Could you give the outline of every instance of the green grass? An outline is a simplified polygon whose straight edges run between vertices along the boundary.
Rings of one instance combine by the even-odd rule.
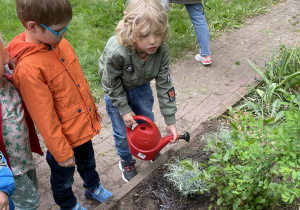
[[[71,42],[75,50],[91,88],[91,89],[97,103],[103,98],[103,94],[101,84],[101,79],[98,74],[98,60],[102,52],[109,37],[114,34],[114,30],[117,24],[122,17],[126,2],[126,0],[109,0],[105,1],[101,0],[70,0],[73,8],[73,17],[71,25],[68,30],[66,38]],[[209,25],[212,40],[226,31],[241,27],[247,18],[263,13],[269,9],[273,3],[276,3],[280,0],[209,0],[207,3],[211,10],[205,7],[206,18]],[[193,27],[184,5],[171,4],[170,21],[171,36],[168,42],[171,50],[171,62],[178,58],[183,58],[187,51],[191,51],[197,52],[198,49],[197,42]],[[15,1],[11,0],[2,0],[0,7],[1,11],[0,16],[1,17],[0,30],[6,43],[24,30],[16,15],[15,8]]]

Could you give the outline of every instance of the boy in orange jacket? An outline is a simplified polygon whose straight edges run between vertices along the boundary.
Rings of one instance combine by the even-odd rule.
[[[68,0],[16,0],[16,8],[18,17],[25,28],[25,32],[21,33],[9,43],[8,48],[11,58],[15,61],[16,67],[13,74],[15,87],[20,91],[27,108],[48,149],[46,158],[51,170],[51,186],[55,202],[63,209],[84,209],[77,200],[72,190],[73,178],[76,164],[79,173],[84,182],[84,194],[86,198],[103,202],[113,194],[102,187],[96,169],[93,146],[91,140],[101,129],[100,123],[101,115],[97,108],[92,96],[87,82],[73,48],[64,37],[72,19],[72,9]]]

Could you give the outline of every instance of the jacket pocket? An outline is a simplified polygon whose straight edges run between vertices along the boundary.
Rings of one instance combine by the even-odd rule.
[[[57,113],[59,120],[61,124],[62,130],[64,134],[70,143],[70,144],[74,144],[77,141],[93,134],[93,130],[91,124],[89,115],[87,114],[85,109],[84,106],[81,101],[80,101],[67,108],[57,111]]]

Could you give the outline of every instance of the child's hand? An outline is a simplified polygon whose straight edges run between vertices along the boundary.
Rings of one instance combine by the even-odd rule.
[[[180,140],[176,138],[178,137],[178,135],[177,128],[176,130],[176,125],[174,124],[169,124],[171,125],[167,125],[166,130],[167,131],[167,135],[173,135],[173,140],[170,141],[170,143],[176,143]]]
[[[9,210],[9,204],[8,195],[5,193],[1,191],[0,192],[0,210]]]
[[[132,111],[122,116],[124,122],[127,127],[129,127],[133,126],[136,122],[133,118],[135,115],[136,114]]]
[[[57,163],[62,167],[71,167],[75,166],[75,161],[74,154],[72,157],[67,160],[63,162]]]
[[[99,124],[102,120],[102,115],[99,109],[97,109],[97,113],[99,118]]]

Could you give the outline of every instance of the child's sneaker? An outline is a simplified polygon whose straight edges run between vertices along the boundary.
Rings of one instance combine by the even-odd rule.
[[[73,209],[71,210],[88,210],[86,208],[82,207],[80,203],[78,201],[77,203]]]
[[[135,170],[135,165],[133,165],[137,162],[134,160],[127,160],[129,161],[120,160],[119,163],[119,167],[122,172],[122,177],[125,182],[126,182],[130,181],[133,177],[137,175],[136,168]]]
[[[100,183],[99,186],[95,189],[93,193],[88,191],[89,190],[85,189],[84,194],[85,197],[90,200],[95,200],[101,203],[105,201],[107,199],[113,195],[114,194],[109,191],[103,188],[103,187]]]
[[[196,60],[200,62],[202,62],[203,65],[208,65],[212,63],[212,61],[210,56],[206,56],[204,57],[199,54],[198,53],[195,57]]]

